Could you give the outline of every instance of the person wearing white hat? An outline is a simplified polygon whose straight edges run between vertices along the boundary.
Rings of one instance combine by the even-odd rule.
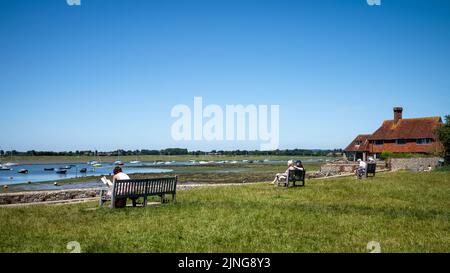
[[[289,172],[291,170],[296,170],[295,165],[293,160],[289,160],[288,163],[288,169],[283,173],[277,173],[275,178],[273,182],[270,183],[273,184],[280,182],[280,181],[288,178]]]
[[[356,174],[358,177],[361,176],[366,173],[367,167],[367,163],[364,161],[360,159],[357,160],[357,161],[359,164],[358,168],[356,172]]]

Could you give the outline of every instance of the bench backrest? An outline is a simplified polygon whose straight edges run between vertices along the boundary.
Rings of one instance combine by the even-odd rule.
[[[299,170],[297,169],[295,170],[289,170],[288,181],[304,181],[305,179],[305,173],[307,173],[303,170]]]
[[[367,166],[367,173],[375,173],[376,171],[376,163],[368,163]]]
[[[113,187],[113,196],[117,198],[124,197],[144,197],[149,195],[168,194],[175,194],[177,185],[177,177],[170,177],[166,178],[143,179],[123,180],[115,180]]]

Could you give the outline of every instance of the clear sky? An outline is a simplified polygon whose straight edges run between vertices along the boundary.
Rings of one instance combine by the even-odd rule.
[[[370,133],[377,129],[383,120],[392,118],[392,106],[404,106],[404,117],[443,116],[450,113],[450,0],[382,0],[381,6],[369,6],[365,0],[210,0],[206,1],[188,0],[81,0],[81,6],[68,6],[65,0],[5,0],[0,2],[0,149],[35,150],[118,149],[155,149],[173,147],[196,149],[257,149],[259,142],[176,142],[171,138],[170,127],[175,120],[169,114],[176,103],[192,106],[194,96],[202,96],[205,104],[255,104],[280,104],[280,148],[344,148],[358,133]]]

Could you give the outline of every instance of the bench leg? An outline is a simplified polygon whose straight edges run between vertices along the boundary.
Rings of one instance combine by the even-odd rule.
[[[135,207],[136,207],[137,203],[137,199],[133,198],[132,201],[132,206]]]
[[[172,201],[175,205],[176,201],[176,194],[172,194]]]
[[[146,207],[148,202],[148,199],[146,195],[144,198],[144,201],[143,206]]]

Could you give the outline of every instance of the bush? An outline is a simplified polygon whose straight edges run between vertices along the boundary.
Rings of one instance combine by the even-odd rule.
[[[393,158],[408,158],[425,157],[431,157],[434,155],[422,154],[403,153],[394,153],[390,151],[384,151],[381,155],[381,159],[383,160],[387,160]]]

